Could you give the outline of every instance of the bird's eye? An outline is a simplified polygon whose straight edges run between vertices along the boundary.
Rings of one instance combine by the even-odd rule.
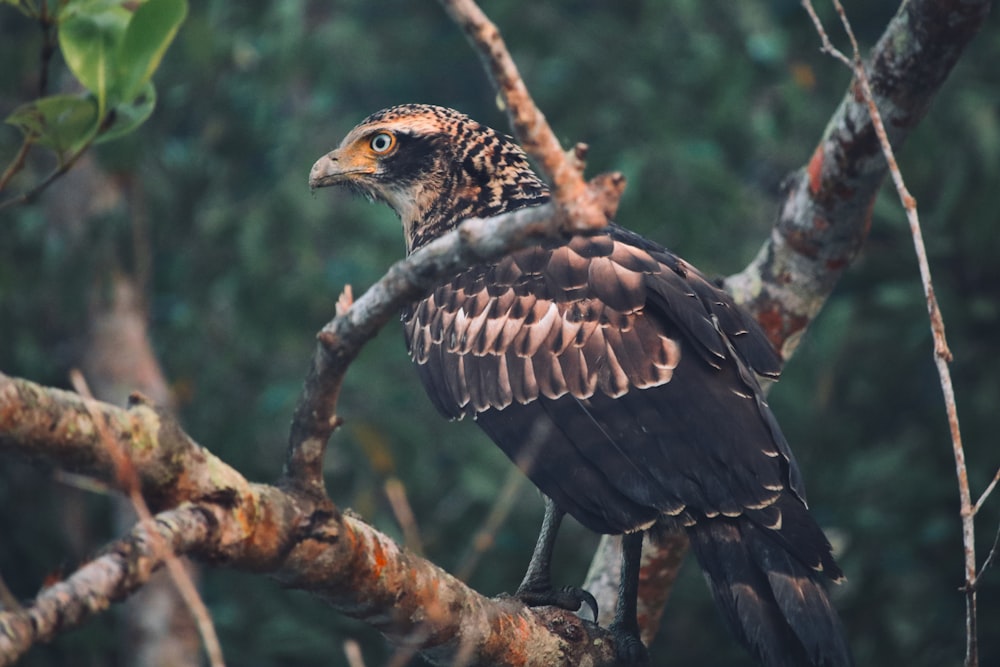
[[[386,132],[381,132],[374,135],[370,141],[370,147],[374,152],[382,154],[386,153],[392,149],[395,145],[395,136]]]

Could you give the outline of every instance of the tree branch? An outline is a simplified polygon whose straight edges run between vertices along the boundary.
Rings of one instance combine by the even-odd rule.
[[[320,331],[311,367],[293,417],[283,483],[323,496],[322,462],[327,440],[339,423],[335,412],[341,384],[348,367],[360,350],[388,321],[397,317],[401,308],[422,296],[440,281],[475,263],[496,259],[511,251],[529,245],[542,237],[560,233],[555,205],[547,205],[523,209],[488,219],[467,219],[457,228],[394,264],[383,277]]]
[[[201,546],[212,533],[212,518],[195,505],[186,504],[156,516],[153,520],[139,522],[127,536],[107,548],[105,553],[76,570],[70,577],[43,590],[30,605],[19,610],[0,613],[0,667],[10,665],[36,643],[49,641],[66,629],[77,626],[92,616],[107,609],[112,602],[120,601],[145,584],[169,555],[186,553]]]
[[[624,186],[624,178],[618,173],[603,179],[597,179],[589,184],[584,181],[586,145],[578,143],[570,154],[565,152],[527,89],[496,25],[492,23],[473,0],[440,0],[443,8],[465,33],[481,60],[495,87],[504,100],[514,134],[527,153],[538,161],[540,167],[553,189],[554,198],[563,216],[561,223],[568,230],[579,232],[593,231],[604,227],[615,212]]]
[[[853,81],[807,165],[789,178],[786,197],[771,235],[752,262],[741,272],[726,279],[726,288],[757,317],[786,361],[791,356],[802,335],[866,240],[874,199],[889,170],[858,84]],[[983,24],[992,3],[988,0],[914,0],[904,3],[871,52],[868,67],[875,102],[885,122],[888,138],[894,150],[899,150],[922,119],[957,60]]]
[[[147,501],[179,508],[161,515],[199,522],[187,536],[167,532],[163,539],[178,553],[187,553],[204,561],[271,575],[285,584],[317,595],[345,614],[371,624],[395,642],[417,648],[426,657],[441,664],[542,665],[575,665],[586,659],[596,665],[614,664],[611,635],[604,629],[557,608],[529,609],[512,598],[487,599],[433,564],[399,547],[386,535],[310,493],[250,482],[190,439],[176,425],[142,402],[123,409],[0,374],[0,454],[26,457],[97,477],[110,485],[118,484],[114,460],[107,456],[95,419],[106,423],[106,432],[132,459]],[[148,550],[123,550],[118,545],[131,543],[150,525],[142,523],[106,555],[86,565],[69,577],[70,587],[42,591],[27,612],[0,613],[0,647],[22,652],[34,641],[43,641],[59,631],[79,624],[114,601],[136,589],[164,559]],[[24,637],[25,614],[38,614],[44,608],[46,617],[56,613],[51,632]],[[158,531],[173,524],[156,523]]]
[[[0,454],[24,456],[68,471],[93,477],[120,491],[126,491],[117,475],[116,456],[105,446],[96,420],[100,420],[114,441],[122,446],[139,476],[141,492],[154,511],[176,506],[185,501],[210,498],[222,488],[248,493],[246,480],[234,470],[189,438],[169,415],[162,413],[135,395],[127,410],[61,390],[43,387],[25,380],[14,379],[0,373]]]

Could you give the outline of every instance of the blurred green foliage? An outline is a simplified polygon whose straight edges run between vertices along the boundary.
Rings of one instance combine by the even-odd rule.
[[[156,94],[150,80],[175,36],[187,12],[187,0],[147,0],[135,6],[122,0],[76,0],[54,3],[15,2],[7,1],[22,11],[24,17],[42,27],[45,40],[54,30],[64,62],[86,93],[47,95],[20,105],[6,117],[6,122],[21,130],[27,143],[36,143],[54,151],[60,165],[71,162],[91,144],[109,141],[130,133],[148,118],[155,106]]]
[[[318,331],[346,282],[361,290],[403,253],[402,235],[391,212],[335,192],[308,193],[308,167],[364,115],[397,102],[429,102],[452,106],[498,128],[506,125],[477,59],[436,3],[295,0],[230,2],[196,2],[157,74],[158,109],[137,132],[99,148],[100,169],[129,186],[129,198],[64,216],[73,174],[51,188],[39,205],[4,212],[0,221],[0,370],[61,387],[79,356],[91,283],[109,266],[137,269],[131,250],[133,220],[146,219],[153,256],[149,268],[152,336],[190,433],[254,480],[273,481],[280,470],[289,420]],[[591,172],[621,169],[630,183],[618,219],[714,274],[732,273],[746,264],[769,232],[784,176],[804,163],[849,82],[849,72],[818,51],[818,38],[796,0],[553,1],[496,0],[484,6],[501,28],[529,86],[561,139],[591,144]],[[808,480],[812,509],[836,543],[850,582],[834,591],[860,664],[959,666],[964,655],[963,570],[956,481],[921,290],[906,222],[893,193],[887,190],[875,207],[870,241],[805,339],[771,399]],[[995,193],[1000,174],[1000,35],[995,15],[960,64],[899,160],[917,200],[955,361],[952,365],[974,494],[983,489],[1000,463],[995,434],[1000,391],[1000,272]],[[382,487],[396,475],[407,487],[429,558],[453,569],[502,486],[510,465],[470,423],[449,424],[437,417],[416,381],[394,326],[367,347],[347,379],[340,412],[347,422],[332,440],[326,475],[333,498],[391,534],[399,534]],[[382,664],[393,651],[376,633],[262,577],[207,569],[202,583],[230,665],[341,665],[344,638],[359,638],[369,665]],[[104,497],[74,500],[76,531],[67,530],[67,498],[80,495],[52,481],[50,472],[6,460],[0,467],[0,572],[19,596],[30,597],[46,575],[85,557],[113,534]],[[695,566],[689,562],[672,598],[653,652],[656,665],[750,665],[717,617]],[[534,493],[523,493],[471,581],[487,595],[515,588],[529,555],[542,507]],[[0,114],[28,99],[38,75],[40,35],[26,19],[0,6]],[[118,659],[112,616],[29,653],[24,665],[109,665]],[[986,572],[980,591],[982,665],[1000,665],[1000,572]],[[559,541],[560,585],[581,581],[597,538],[571,522]],[[847,10],[863,43],[872,45],[897,7],[892,2],[849,2]],[[993,496],[977,521],[981,563],[1000,522],[1000,496]],[[12,156],[21,140],[11,128],[0,133],[0,156]],[[30,161],[19,182],[32,184],[49,165]],[[837,42],[833,11],[820,7]]]

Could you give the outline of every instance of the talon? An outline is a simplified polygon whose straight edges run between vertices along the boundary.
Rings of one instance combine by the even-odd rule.
[[[593,619],[596,623],[598,611],[596,599],[587,591],[578,587],[568,586],[557,590],[549,588],[544,590],[530,589],[520,589],[513,595],[529,607],[554,606],[571,611],[579,611],[585,603],[593,614]]]
[[[561,591],[575,596],[578,600],[577,607],[571,611],[579,611],[584,603],[586,604],[592,613],[592,619],[595,624],[598,620],[598,607],[596,599],[589,591],[578,587],[564,587]]]

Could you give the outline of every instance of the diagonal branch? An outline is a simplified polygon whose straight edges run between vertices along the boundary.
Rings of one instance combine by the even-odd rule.
[[[50,641],[62,631],[74,627],[139,589],[166,560],[200,547],[212,533],[212,523],[208,514],[195,505],[187,504],[138,523],[128,535],[105,549],[105,553],[79,568],[68,578],[44,589],[30,605],[17,610],[0,613],[0,666],[10,665],[36,643]]]
[[[726,288],[756,316],[786,360],[790,357],[806,329],[861,248],[867,236],[874,199],[889,171],[865,100],[853,81],[807,165],[790,177],[787,193],[771,235],[749,266],[726,279]],[[922,119],[959,57],[982,26],[991,6],[990,0],[914,0],[904,2],[868,57],[873,99],[885,122],[887,138],[893,149],[898,151]]]
[[[536,105],[523,81],[498,29],[473,0],[441,0],[444,9],[465,33],[481,60],[498,92],[503,98],[515,136],[528,154],[537,160],[542,171],[553,188],[555,201],[565,217],[563,224],[572,231],[590,231],[603,228],[616,211],[621,192],[622,177],[617,173],[607,188],[602,180],[587,184],[583,176],[586,148],[585,144],[577,144],[571,153],[565,153],[555,134]]]
[[[393,540],[361,520],[306,492],[250,483],[237,472],[191,440],[179,427],[142,402],[124,409],[0,374],[0,456],[20,456],[90,475],[112,486],[118,483],[115,460],[108,456],[99,425],[132,460],[147,502],[156,507],[176,507],[180,515],[164,509],[157,518],[178,517],[198,523],[189,531],[168,529],[162,539],[177,553],[187,553],[209,563],[272,575],[288,587],[300,588],[325,600],[340,612],[368,623],[399,644],[414,647],[437,664],[513,665],[613,665],[612,636],[605,630],[559,608],[529,609],[512,598],[487,599],[428,561],[398,546]],[[102,556],[69,577],[70,587],[42,591],[25,616],[15,611],[0,613],[0,655],[19,655],[32,644],[81,623],[135,589],[164,558],[151,553],[156,543],[144,537],[140,542],[149,546],[138,550],[111,549],[111,561]],[[38,608],[44,610],[46,634],[24,634]],[[140,523],[132,532],[146,537],[149,523]]]

